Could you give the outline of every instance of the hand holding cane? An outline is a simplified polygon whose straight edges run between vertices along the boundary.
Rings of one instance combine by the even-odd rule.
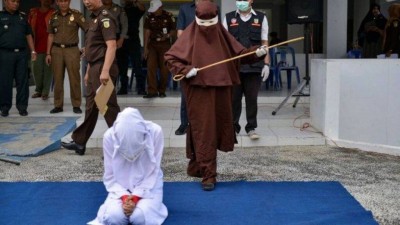
[[[212,67],[217,65],[225,63],[231,61],[248,56],[256,53],[259,50],[255,50],[255,51],[250,52],[237,56],[227,59],[211,64],[197,69],[198,68],[194,68],[192,69],[196,69],[196,72]],[[266,50],[289,43],[299,41],[304,39],[304,37],[299,37],[297,38],[296,38],[289,40],[273,45],[266,48],[264,49]],[[173,78],[174,81],[178,81],[182,80],[185,76],[184,74],[176,74]]]

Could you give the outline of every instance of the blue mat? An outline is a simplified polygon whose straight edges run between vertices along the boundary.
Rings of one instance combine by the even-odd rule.
[[[62,117],[8,117],[0,119],[0,126],[1,130],[0,137],[0,159],[2,160],[14,162],[20,162],[28,157],[41,155],[55,150],[61,148],[61,138],[73,130],[76,126],[77,117],[68,117],[70,118]]]
[[[340,183],[336,182],[224,182],[218,183],[215,192],[205,192],[200,189],[199,183],[191,182],[166,182],[164,189],[164,201],[169,211],[169,216],[164,224],[169,225],[234,225],[238,224],[267,225],[303,225],[307,224],[326,225],[338,224],[343,225],[378,225],[371,213],[363,208],[346,190]],[[82,225],[94,218],[100,205],[106,197],[106,192],[102,183],[98,182],[21,182],[13,183],[1,182],[0,187],[0,225],[6,225],[27,224],[32,225]]]

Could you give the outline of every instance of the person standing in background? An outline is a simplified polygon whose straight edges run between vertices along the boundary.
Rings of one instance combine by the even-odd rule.
[[[7,117],[12,104],[13,88],[13,82],[15,81],[17,91],[16,98],[16,106],[21,116],[28,116],[27,108],[28,106],[29,92],[28,57],[28,47],[30,50],[31,60],[35,62],[37,55],[34,46],[31,27],[28,22],[26,14],[19,11],[20,1],[18,0],[3,0],[4,6],[4,10],[0,12],[0,81],[0,113],[2,117]]]
[[[50,66],[46,64],[46,57],[48,34],[48,26],[52,15],[55,11],[51,6],[54,0],[40,0],[41,6],[31,9],[28,17],[28,21],[32,28],[35,47],[37,53],[37,57],[36,61],[32,62],[33,73],[35,80],[35,86],[36,84],[35,92],[32,96],[32,98],[42,98],[42,100],[47,100],[49,95],[52,78],[52,72]]]
[[[145,98],[153,98],[158,96],[162,98],[166,97],[166,91],[169,73],[168,69],[164,63],[164,55],[171,46],[171,40],[176,34],[176,25],[175,20],[172,14],[162,9],[162,4],[160,0],[150,0],[150,7],[148,10],[149,14],[146,16],[144,24],[144,58],[147,59],[147,76],[148,88],[147,95],[143,96]],[[158,68],[160,77],[158,83],[157,74]]]
[[[85,37],[85,57],[88,64],[84,80],[87,91],[85,118],[82,124],[73,131],[72,136],[72,141],[68,143],[62,141],[62,146],[69,150],[74,150],[77,155],[84,155],[86,150],[86,144],[94,130],[98,119],[99,111],[95,102],[96,91],[102,84],[106,85],[110,81],[115,85],[118,74],[118,66],[115,57],[117,46],[116,42],[117,22],[111,14],[103,5],[101,0],[82,0],[87,9],[91,11],[89,27]],[[113,91],[107,103],[108,109],[104,116],[107,126],[111,127],[116,119],[117,115],[121,110],[117,102],[116,92]]]
[[[121,70],[121,62],[122,60],[120,52],[122,51],[121,46],[122,48],[123,44],[128,37],[127,35],[128,29],[128,21],[127,16],[124,9],[120,6],[116,4],[111,0],[102,0],[103,4],[107,10],[111,13],[116,20],[117,22],[117,51],[116,56],[117,62],[119,69],[120,72]],[[127,94],[127,85],[122,85],[126,83],[121,82],[121,88],[118,92],[118,94]],[[121,91],[124,90],[126,91]]]
[[[195,9],[197,4],[202,1],[208,1],[213,2],[213,0],[195,0],[191,3],[187,3],[180,6],[179,12],[177,20],[177,37],[179,38],[185,28],[191,24],[195,19]],[[175,135],[181,135],[186,134],[186,130],[189,122],[188,120],[186,106],[186,102],[185,97],[182,90],[181,91],[181,102],[180,115],[181,123],[177,130],[175,131]]]
[[[118,49],[117,54],[119,69],[119,79],[121,84],[121,88],[118,92],[119,95],[127,94],[128,84],[128,73],[129,61],[132,66],[133,72],[136,79],[136,90],[138,95],[146,95],[146,78],[142,70],[142,49],[139,36],[139,24],[141,19],[145,12],[145,6],[141,1],[137,0],[124,0],[124,9],[128,19],[128,39],[124,41],[122,48]]]
[[[268,80],[269,72],[270,59],[268,54],[265,58],[257,63],[249,65],[240,65],[240,84],[233,87],[233,113],[235,132],[239,134],[241,127],[239,123],[242,110],[242,98],[244,94],[245,100],[246,116],[247,122],[245,130],[250,139],[253,140],[259,139],[259,135],[254,131],[257,127],[257,118],[258,104],[257,100],[262,78],[262,81]],[[223,25],[244,47],[249,48],[252,46],[261,45],[268,47],[268,22],[266,16],[260,12],[252,9],[253,0],[248,0],[246,1],[236,1],[237,10],[227,13],[225,18],[223,21]]]
[[[373,3],[370,7],[369,11],[363,20],[358,30],[358,42],[363,49],[362,52],[362,58],[377,58],[377,55],[381,53],[383,48],[383,42],[384,30],[387,20],[380,12],[380,5]]]
[[[385,30],[384,51],[386,57],[391,57],[392,54],[398,54],[398,57],[400,57],[400,3],[394,3],[389,6],[388,10],[389,14],[389,19],[386,26]]]
[[[78,32],[80,28],[85,31],[87,30],[87,25],[83,16],[79,11],[70,8],[71,0],[56,0],[59,9],[52,15],[48,28],[49,35],[47,44],[46,63],[52,66],[54,81],[54,107],[50,112],[51,114],[63,112],[64,98],[64,85],[65,69],[67,69],[70,84],[71,98],[74,113],[80,114],[82,111],[80,107],[82,99],[81,88],[80,61],[80,55],[81,53],[78,47],[79,39]]]

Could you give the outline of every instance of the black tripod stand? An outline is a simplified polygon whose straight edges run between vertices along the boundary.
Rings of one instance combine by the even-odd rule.
[[[294,101],[293,108],[295,108],[298,102],[300,97],[307,97],[311,96],[308,94],[304,94],[303,91],[305,87],[309,85],[310,81],[309,70],[309,60],[310,32],[309,23],[305,23],[304,28],[304,45],[305,57],[306,61],[305,64],[306,70],[306,74],[301,83],[297,86],[295,90],[288,95],[284,100],[272,113],[272,115],[276,115],[276,114],[280,109],[281,107],[285,105],[289,98],[293,96],[296,96],[295,103]]]

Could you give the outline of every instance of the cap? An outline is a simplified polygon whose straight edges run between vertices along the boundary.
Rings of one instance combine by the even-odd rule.
[[[204,20],[207,20],[215,18],[218,14],[218,10],[217,5],[211,2],[207,1],[201,1],[203,2],[199,2],[196,7],[196,11],[195,13],[197,18]]]
[[[150,2],[150,6],[148,10],[148,12],[152,13],[154,12],[162,6],[162,2],[159,0],[151,0]]]

